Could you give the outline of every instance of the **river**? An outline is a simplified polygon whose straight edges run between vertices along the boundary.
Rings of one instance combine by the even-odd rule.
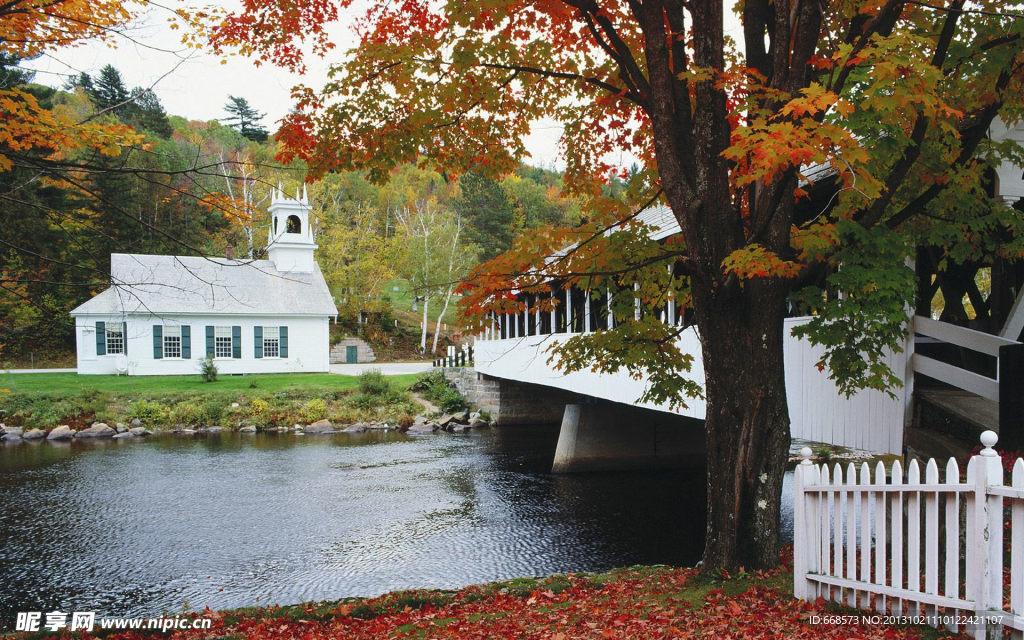
[[[558,427],[504,427],[457,435],[441,434],[419,436],[374,432],[325,436],[227,433],[197,437],[165,435],[139,441],[7,444],[0,449],[0,629],[12,626],[17,611],[93,611],[106,616],[150,616],[209,607],[216,609],[373,595],[392,590],[423,587],[453,588],[492,580],[649,563],[692,565],[700,558],[704,532],[704,478],[702,470],[558,475],[549,474]]]

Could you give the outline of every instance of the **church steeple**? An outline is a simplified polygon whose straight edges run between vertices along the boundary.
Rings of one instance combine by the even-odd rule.
[[[313,255],[316,248],[309,222],[309,214],[311,210],[305,185],[303,185],[301,197],[297,191],[295,199],[285,198],[280,188],[273,190],[269,211],[271,215],[271,223],[268,235],[268,256],[279,272],[311,273],[315,269]]]

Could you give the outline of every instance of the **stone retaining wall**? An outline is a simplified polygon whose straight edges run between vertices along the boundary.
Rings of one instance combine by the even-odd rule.
[[[493,425],[536,424],[561,424],[566,404],[580,402],[580,396],[569,392],[538,385],[500,379],[477,373],[472,367],[447,368],[443,370],[446,377],[471,405],[491,415]]]
[[[347,362],[346,357],[346,346],[357,346],[357,363],[375,362],[376,358],[375,353],[370,345],[361,339],[357,338],[344,338],[339,342],[332,346],[330,353],[330,364],[343,364]]]

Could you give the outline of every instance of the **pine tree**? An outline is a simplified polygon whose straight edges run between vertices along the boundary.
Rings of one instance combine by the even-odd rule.
[[[132,100],[125,112],[125,120],[137,130],[151,132],[162,138],[169,138],[173,132],[173,128],[170,123],[167,115],[159,99],[152,90],[135,87],[131,93]]]
[[[124,83],[118,70],[109,64],[102,68],[98,77],[91,81],[91,86],[84,85],[88,96],[97,110],[112,110],[119,115],[123,115],[124,107],[129,99],[130,94]]]
[[[259,122],[267,114],[259,112],[249,104],[246,99],[229,95],[229,101],[224,108],[231,116],[221,120],[227,124],[237,129],[247,139],[257,142],[263,142],[267,140],[269,133]]]
[[[466,174],[460,180],[461,194],[453,203],[453,208],[468,224],[467,232],[470,242],[481,247],[483,259],[490,259],[510,248],[514,232],[514,207],[502,185],[495,180],[474,171]]]

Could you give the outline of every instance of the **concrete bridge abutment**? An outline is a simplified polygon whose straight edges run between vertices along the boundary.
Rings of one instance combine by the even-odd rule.
[[[566,404],[552,468],[553,473],[564,473],[685,467],[704,464],[704,426],[702,420],[605,401],[595,401],[586,403]]]
[[[547,386],[493,377],[465,368],[444,368],[444,375],[471,405],[490,414],[494,426],[561,424],[552,469],[553,473],[565,473],[687,467],[704,465],[704,420],[608,401]]]

